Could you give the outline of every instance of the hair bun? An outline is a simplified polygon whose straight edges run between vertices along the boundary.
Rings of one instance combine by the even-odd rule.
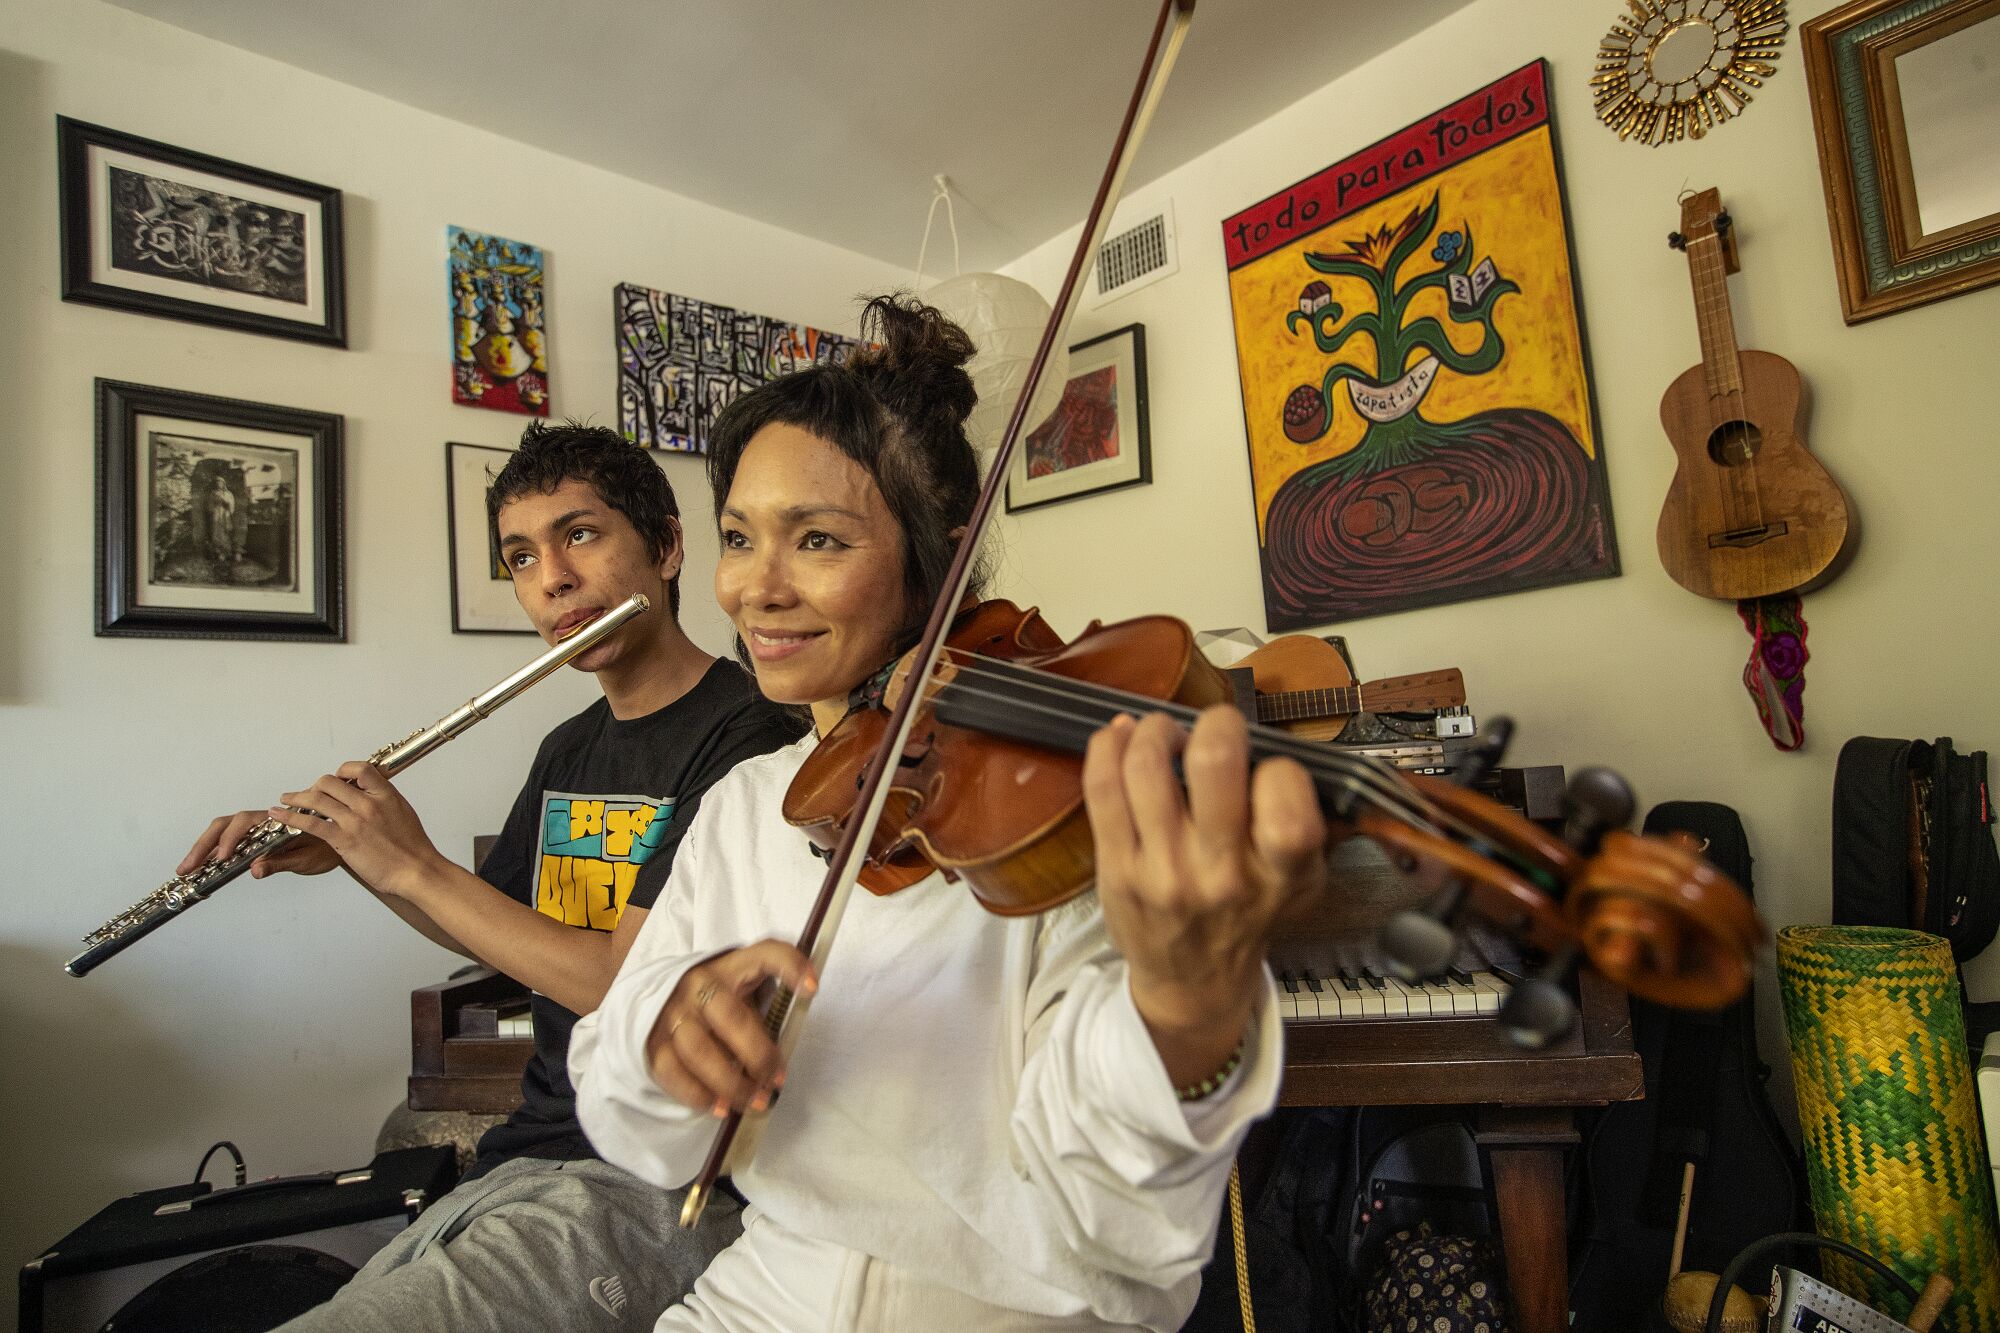
[[[856,354],[849,362],[850,368],[870,381],[872,390],[892,412],[916,423],[945,416],[955,426],[962,426],[977,404],[977,392],[970,376],[963,368],[978,351],[970,336],[940,311],[909,296],[883,295],[868,300],[860,321],[862,341],[873,345]]]

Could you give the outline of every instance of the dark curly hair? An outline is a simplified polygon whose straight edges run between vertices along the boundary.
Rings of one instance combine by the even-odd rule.
[[[746,446],[765,427],[779,423],[800,428],[831,444],[868,471],[902,530],[906,595],[905,646],[917,638],[931,606],[940,593],[957,547],[954,533],[969,522],[980,491],[979,464],[963,427],[978,398],[964,365],[977,350],[967,334],[937,310],[906,296],[880,295],[865,302],[860,331],[868,346],[840,364],[820,364],[771,382],[735,399],[719,414],[709,435],[707,470],[717,514],[721,513]],[[975,572],[975,595],[985,580]]]
[[[659,562],[675,546],[674,522],[680,514],[670,482],[646,450],[608,428],[568,420],[558,423],[532,422],[523,433],[519,447],[490,484],[487,497],[488,528],[497,541],[497,518],[503,506],[528,493],[551,494],[567,480],[588,482],[606,504],[627,518],[644,541],[652,559]],[[678,572],[668,583],[669,614],[677,620],[680,601]]]

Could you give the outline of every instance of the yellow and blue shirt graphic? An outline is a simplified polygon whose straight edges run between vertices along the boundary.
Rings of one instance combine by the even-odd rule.
[[[631,895],[641,867],[664,842],[676,801],[642,796],[589,796],[545,790],[536,905],[538,911],[570,926],[608,932],[614,929]]]

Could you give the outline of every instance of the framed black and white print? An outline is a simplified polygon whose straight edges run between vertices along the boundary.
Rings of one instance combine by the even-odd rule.
[[[1015,512],[1151,481],[1151,464],[1143,324],[1131,324],[1070,348],[1069,376],[1060,403],[1046,421],[1027,436],[1012,461],[1007,489],[1007,511]]]
[[[97,635],[109,637],[156,637],[344,642],[345,638],[342,521],[342,416],[100,379],[96,381],[97,487]]]
[[[503,562],[487,512],[487,496],[493,482],[513,450],[459,443],[446,444],[448,519],[453,631],[457,633],[536,633],[513,592],[511,578]]]
[[[63,299],[344,347],[346,343],[341,191],[58,116]]]

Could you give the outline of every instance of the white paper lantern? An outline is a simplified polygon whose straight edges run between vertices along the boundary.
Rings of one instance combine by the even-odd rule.
[[[1050,305],[1028,284],[994,273],[970,273],[942,280],[925,292],[922,298],[967,331],[978,351],[967,367],[978,394],[978,403],[966,426],[968,439],[983,456],[996,448],[1021,390],[1050,314]],[[1060,345],[1053,350],[1024,428],[1024,435],[1045,421],[1058,405],[1068,378],[1068,349]]]

